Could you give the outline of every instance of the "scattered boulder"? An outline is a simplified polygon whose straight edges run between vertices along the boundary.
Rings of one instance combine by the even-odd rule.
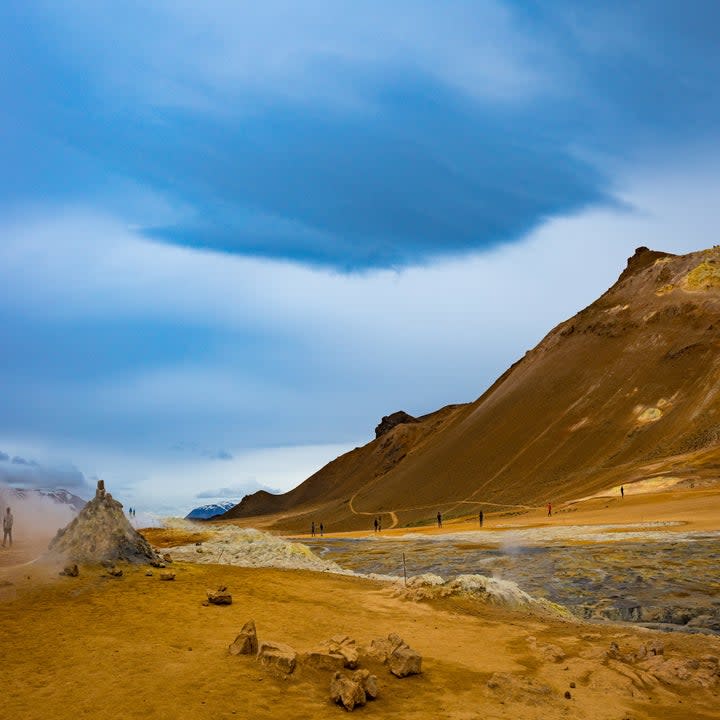
[[[111,576],[115,577],[119,577],[123,576],[123,570],[119,568],[115,567],[112,567],[107,569],[107,573]]]
[[[153,575],[153,572],[151,570],[147,570],[149,571],[146,571],[145,576],[150,577],[154,576]]]
[[[227,586],[222,586],[216,590],[207,590],[207,599],[210,604],[219,605],[232,605],[232,595],[227,592]]]
[[[390,672],[397,677],[402,678],[412,675],[421,674],[421,670],[422,658],[420,654],[406,645],[403,645],[395,650],[390,657],[388,661]]]
[[[150,565],[153,567],[158,568],[165,568],[166,564],[158,559],[155,559],[150,561]]]
[[[364,669],[354,671],[352,678],[353,681],[361,685],[366,694],[368,700],[372,700],[376,699],[379,693],[376,675],[371,674],[368,670]]]
[[[400,678],[421,673],[422,656],[407,645],[397,633],[390,633],[386,639],[379,639],[373,640],[365,652],[372,659],[387,664],[391,673]]]
[[[243,627],[240,633],[229,647],[230,655],[256,655],[258,652],[258,643],[255,623],[251,618]]]
[[[265,641],[260,643],[257,656],[257,660],[265,667],[278,673],[284,675],[292,674],[296,666],[297,658],[297,652],[287,644]]]
[[[160,580],[163,581],[174,581],[176,576],[174,572],[166,571],[160,573]]]
[[[367,700],[367,695],[361,683],[348,677],[341,672],[337,671],[332,678],[330,684],[330,696],[332,701],[343,706],[346,710],[351,711],[356,707],[365,705]]]
[[[300,657],[301,663],[315,669],[324,671],[328,670],[332,671],[339,670],[345,667],[345,661],[343,656],[331,652],[324,648],[318,648],[304,654]]]
[[[303,656],[302,661],[317,669],[334,670],[343,668],[354,669],[358,667],[359,655],[355,640],[343,635],[337,635],[322,643],[308,653]]]
[[[58,574],[62,576],[75,577],[79,577],[79,569],[77,564],[72,564],[74,565],[67,565],[64,569]]]
[[[172,563],[172,559],[170,554],[168,553],[166,553],[162,555],[163,559],[166,563]]]
[[[372,641],[370,645],[366,650],[367,655],[372,659],[383,663],[387,663],[388,659],[393,652],[404,643],[401,637],[395,633],[390,633],[386,639],[376,639]]]

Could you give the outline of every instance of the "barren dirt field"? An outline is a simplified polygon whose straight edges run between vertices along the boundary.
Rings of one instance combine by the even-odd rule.
[[[520,612],[503,611],[471,600],[454,598],[428,603],[403,599],[382,583],[317,573],[174,563],[175,582],[161,582],[157,570],[148,578],[145,567],[126,567],[122,578],[107,577],[101,568],[82,568],[79,578],[58,577],[37,566],[1,571],[0,622],[3,636],[3,713],[10,718],[266,718],[337,717],[345,712],[328,701],[330,672],[299,667],[288,679],[278,679],[248,657],[231,657],[227,648],[248,618],[256,621],[259,639],[281,641],[303,652],[335,634],[347,634],[361,644],[395,631],[424,657],[422,675],[397,680],[382,666],[360,663],[379,675],[380,697],[357,711],[361,716],[419,718],[717,718],[720,641],[713,637],[668,635],[616,626],[593,626]],[[231,607],[203,606],[206,589],[226,584],[235,598]]]
[[[335,635],[351,636],[361,650],[361,665],[378,676],[379,698],[354,711],[364,717],[433,718],[578,718],[618,720],[720,718],[720,636],[664,633],[626,624],[592,623],[535,609],[507,609],[468,595],[440,596],[404,589],[402,585],[320,572],[227,566],[174,561],[170,567],[177,577],[172,582],[161,582],[159,569],[123,564],[123,577],[110,577],[102,567],[81,567],[79,578],[58,576],[58,568],[31,562],[46,539],[23,540],[20,533],[13,549],[0,554],[0,627],[2,631],[2,710],[7,717],[26,718],[327,718],[342,716],[345,711],[329,701],[330,671],[315,668],[301,661],[288,677],[277,676],[249,656],[232,656],[227,649],[247,620],[255,620],[259,639],[286,643],[302,654]],[[671,539],[675,531],[718,530],[720,492],[712,489],[629,493],[623,500],[612,494],[558,507],[551,518],[541,509],[518,514],[488,513],[484,529],[495,532],[581,526],[668,522],[658,528]],[[363,655],[362,647],[395,632],[423,656],[423,674],[398,680],[382,664]],[[150,529],[146,535],[159,548],[212,542],[210,528],[198,524],[187,529]],[[445,522],[445,528],[398,528],[387,532],[392,536],[410,532],[428,535],[478,530],[476,517]],[[231,606],[203,605],[207,590],[226,585],[234,600]]]

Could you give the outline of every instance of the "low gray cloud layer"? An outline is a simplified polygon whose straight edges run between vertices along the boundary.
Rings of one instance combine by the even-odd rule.
[[[45,466],[35,461],[16,456],[11,457],[6,453],[0,451],[0,483],[11,486],[25,489],[42,488],[46,489],[63,488],[82,495],[88,493],[90,489],[89,483],[83,473],[75,467],[53,467]]]

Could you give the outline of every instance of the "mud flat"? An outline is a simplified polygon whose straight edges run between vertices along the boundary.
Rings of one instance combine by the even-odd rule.
[[[305,541],[324,559],[359,573],[402,574],[403,554],[409,574],[434,573],[446,578],[461,574],[476,573],[513,581],[531,595],[560,604],[581,618],[633,622],[670,630],[720,633],[720,534],[710,532],[668,533],[652,523],[623,532],[619,526],[562,527],[501,531],[455,533],[450,535],[359,538],[318,538]]]
[[[301,651],[341,632],[363,643],[396,631],[423,656],[423,674],[401,680],[380,672],[378,700],[355,712],[367,717],[430,718],[580,718],[616,720],[650,718],[718,718],[720,641],[713,637],[663,634],[637,628],[593,626],[527,610],[510,611],[462,594],[447,597],[428,595],[426,601],[397,585],[320,572],[172,563],[176,579],[168,584],[141,567],[125,565],[123,577],[108,577],[101,568],[81,567],[78,578],[60,577],[39,566],[0,570],[0,624],[3,634],[3,711],[8,717],[27,718],[231,718],[337,718],[345,712],[328,701],[328,673],[304,668],[283,679],[271,675],[250,657],[232,657],[227,649],[247,619],[254,618],[260,638],[284,642]],[[230,607],[203,606],[206,589],[226,584],[234,599]]]

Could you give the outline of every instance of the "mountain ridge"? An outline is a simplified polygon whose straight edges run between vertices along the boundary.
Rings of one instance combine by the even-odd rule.
[[[279,531],[296,531],[322,519],[328,529],[355,529],[372,525],[373,517],[381,516],[384,527],[430,521],[438,510],[447,516],[499,509],[509,512],[572,499],[664,472],[701,478],[720,462],[720,405],[718,359],[720,318],[720,245],[683,256],[638,247],[615,283],[594,302],[554,328],[531,350],[514,363],[474,402],[446,407],[428,415],[392,426],[366,445],[333,460],[292,491],[281,495],[255,492],[222,516],[227,519],[248,520]]]

